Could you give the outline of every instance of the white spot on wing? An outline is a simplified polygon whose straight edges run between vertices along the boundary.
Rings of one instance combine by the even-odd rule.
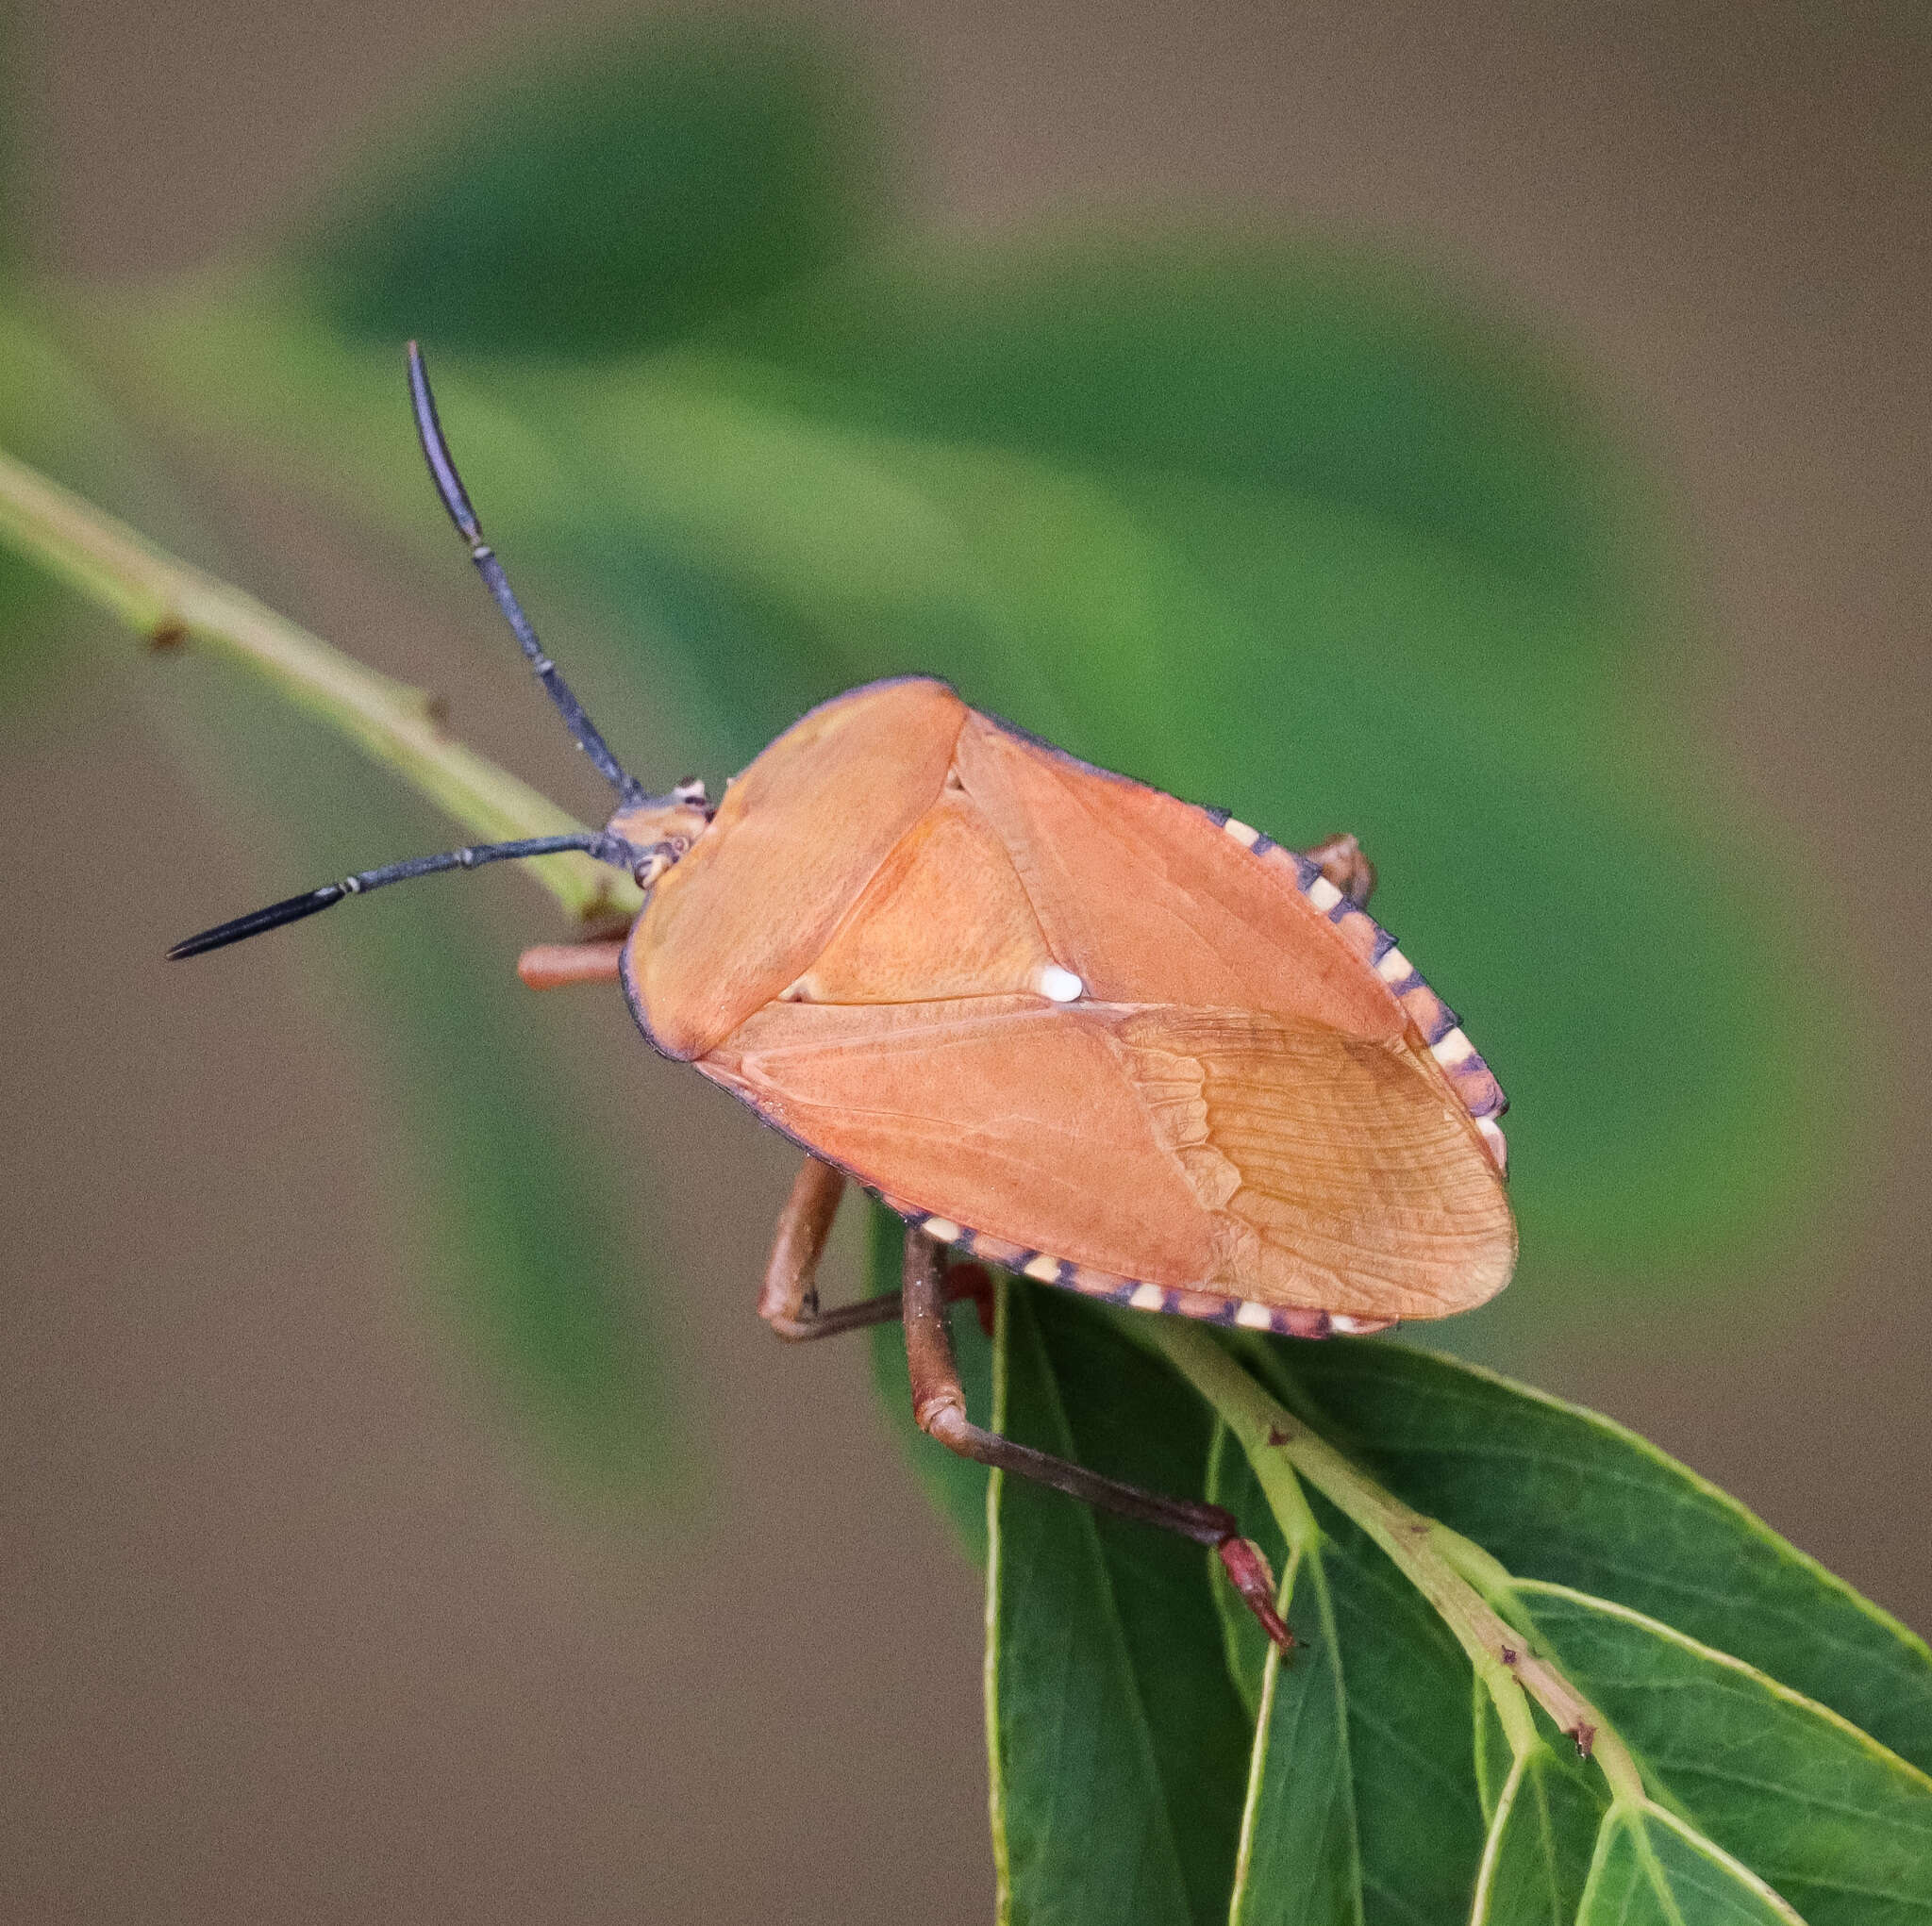
[[[1041,1255],[1030,1259],[1024,1268],[1024,1274],[1037,1280],[1051,1284],[1058,1282],[1059,1265],[1058,1260],[1046,1255]]]
[[[1250,1302],[1241,1302],[1236,1313],[1236,1323],[1246,1328],[1260,1330],[1270,1330],[1274,1327],[1270,1310],[1264,1305]]]
[[[1245,847],[1252,849],[1259,838],[1259,831],[1231,817],[1224,824],[1224,832]]]
[[[1431,1047],[1436,1059],[1446,1068],[1454,1068],[1476,1054],[1474,1046],[1463,1031],[1457,1027],[1450,1030]]]
[[[1330,1313],[1330,1323],[1332,1331],[1340,1335],[1355,1335],[1364,1332],[1372,1332],[1383,1329],[1385,1320],[1361,1319],[1344,1314]]]
[[[1324,876],[1318,875],[1309,885],[1306,893],[1312,905],[1324,914],[1335,907],[1341,901],[1341,891]]]
[[[1160,1311],[1166,1306],[1166,1293],[1159,1286],[1144,1283],[1137,1287],[1129,1301],[1131,1307],[1146,1311]]]
[[[926,1236],[941,1243],[953,1243],[958,1241],[961,1234],[961,1227],[956,1222],[935,1216],[929,1216],[924,1220],[920,1227]]]
[[[1413,967],[1398,948],[1391,947],[1375,966],[1377,973],[1385,982],[1391,985],[1405,981],[1413,971]]]
[[[1056,964],[1048,964],[1039,972],[1038,987],[1041,993],[1054,1002],[1064,1004],[1075,1001],[1084,994],[1084,985],[1076,974]]]

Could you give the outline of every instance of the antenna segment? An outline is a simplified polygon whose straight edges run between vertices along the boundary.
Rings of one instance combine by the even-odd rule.
[[[485,584],[519,642],[528,663],[556,706],[576,743],[626,806],[647,799],[643,785],[622,767],[543,648],[507,579],[499,559],[486,540],[444,439],[419,345],[413,340],[407,346],[412,404],[421,444],[439,495]]]
[[[402,861],[361,872],[258,910],[180,941],[167,953],[169,960],[180,960],[224,947],[319,912],[342,900],[394,883],[441,872],[472,869],[493,862],[579,851],[628,869],[639,853],[608,831],[558,835],[460,849]]]

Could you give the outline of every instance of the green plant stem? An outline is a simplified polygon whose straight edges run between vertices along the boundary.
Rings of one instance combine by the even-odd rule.
[[[1564,1733],[1591,1751],[1619,1801],[1641,1804],[1646,1798],[1637,1767],[1624,1744],[1600,1713],[1559,1671],[1529,1649],[1527,1637],[1503,1619],[1484,1594],[1506,1595],[1509,1575],[1478,1547],[1396,1500],[1285,1408],[1212,1336],[1178,1319],[1121,1313],[1120,1322],[1138,1341],[1166,1358],[1213,1407],[1241,1446],[1291,1542],[1307,1507],[1296,1480],[1303,1477],[1368,1535],[1429,1602],[1460,1644],[1496,1708],[1516,1758],[1539,1743],[1523,1694],[1527,1693]]]
[[[507,840],[579,831],[583,826],[546,797],[447,734],[429,694],[369,670],[242,591],[185,563],[29,467],[0,452],[0,537],[161,648],[196,642],[250,668],[308,711],[336,728],[373,758],[391,767],[478,840]],[[631,880],[582,855],[569,854],[521,863],[582,923],[635,916],[642,898]]]

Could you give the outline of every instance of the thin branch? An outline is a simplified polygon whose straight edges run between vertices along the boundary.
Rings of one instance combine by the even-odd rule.
[[[0,537],[159,647],[196,642],[243,664],[405,778],[479,840],[503,841],[579,832],[584,827],[549,799],[444,732],[429,695],[364,667],[243,592],[187,564],[25,465],[0,452]],[[582,855],[539,858],[523,865],[579,921],[635,915],[642,898],[631,880]]]

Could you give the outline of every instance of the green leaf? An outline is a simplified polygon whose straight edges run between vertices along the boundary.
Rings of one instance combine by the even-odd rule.
[[[322,307],[347,332],[389,344],[420,335],[430,347],[561,357],[617,355],[657,345],[834,261],[877,219],[881,180],[868,109],[827,45],[801,24],[716,18],[655,22],[595,49],[534,53],[518,71],[492,73],[426,113],[413,102],[403,131],[361,160],[347,196],[308,234],[296,256]]]
[[[1095,1512],[1026,1481],[997,1473],[992,1482],[989,1600],[989,1717],[995,1847],[1006,1917],[1016,1926],[1173,1926],[1225,1919],[1249,1742],[1247,1723],[1224,1666],[1207,1554],[1185,1539]],[[1198,1399],[1076,1300],[1007,1282],[1001,1287],[992,1423],[1008,1436],[1155,1490],[1185,1494],[1202,1490],[1210,1426]]]
[[[508,949],[479,937],[474,913],[426,892],[358,944],[361,976],[395,1047],[412,1142],[396,1158],[418,1188],[428,1235],[417,1247],[416,1288],[433,1296],[559,1469],[589,1495],[671,1503],[685,1495],[695,1469],[687,1454],[687,1405],[656,1308],[663,1288],[655,1220],[663,1220],[649,1172],[617,1142],[584,1128],[568,1085],[567,1044],[554,1021],[535,1021]]]
[[[1538,1715],[1538,1744],[1521,1757],[1512,1759],[1505,1743],[1498,1762],[1502,1766],[1470,1915],[1471,1926],[1572,1926],[1584,1890],[1606,1803],[1602,1781],[1591,1767],[1576,1758],[1574,1745]],[[1478,1715],[1500,1741],[1501,1735],[1486,1693],[1478,1693]]]
[[[1227,1587],[1217,1590],[1232,1668],[1259,1714],[1244,1806],[1241,1862],[1230,1917],[1237,1926],[1390,1926],[1464,1917],[1485,1839],[1472,1753],[1471,1668],[1442,1623],[1359,1529],[1315,1494],[1308,1498],[1317,1529],[1294,1559],[1243,1457],[1224,1444],[1213,1453],[1209,1496],[1227,1506],[1291,1583],[1288,1621],[1304,1646],[1283,1662]]]
[[[1796,1914],[1775,1894],[1665,1812],[1654,1807],[1619,1807],[1606,1818],[1586,1893],[1576,1917],[1577,1926],[1801,1926]]]
[[[1358,1926],[1363,1917],[1361,1859],[1349,1742],[1350,1699],[1327,1567],[1332,1552],[1317,1533],[1299,1550],[1286,1546],[1253,1474],[1224,1425],[1218,1426],[1210,1454],[1208,1496],[1236,1513],[1283,1574],[1278,1605],[1302,1643],[1286,1662],[1230,1587],[1217,1588],[1230,1670],[1257,1734],[1250,1764],[1229,1918],[1233,1925]]]
[[[1574,1587],[1667,1623],[1690,1637],[1731,1654],[1847,1718],[1922,1769],[1932,1768],[1932,1656],[1922,1640],[1774,1533],[1733,1499],[1611,1420],[1475,1368],[1392,1342],[1369,1339],[1313,1346],[1257,1342],[1247,1351],[1267,1382],[1406,1503],[1475,1541],[1518,1577]]]
[[[1641,1615],[1553,1585],[1525,1584],[1513,1592],[1563,1669],[1606,1713],[1639,1760],[1647,1786],[1670,1809],[1776,1889],[1813,1926],[1922,1926],[1932,1918],[1932,1781],[1855,1727],[1734,1658]]]
[[[1515,576],[1592,595],[1608,587],[1616,559],[1607,446],[1568,380],[1524,330],[1452,300],[1409,269],[1260,234],[1141,231],[927,245],[854,266],[724,327],[720,339],[749,358],[786,372],[798,407],[892,435],[1024,453],[1058,469],[1191,479],[1325,502],[1399,530],[1412,546],[1446,547],[1487,558]]]

